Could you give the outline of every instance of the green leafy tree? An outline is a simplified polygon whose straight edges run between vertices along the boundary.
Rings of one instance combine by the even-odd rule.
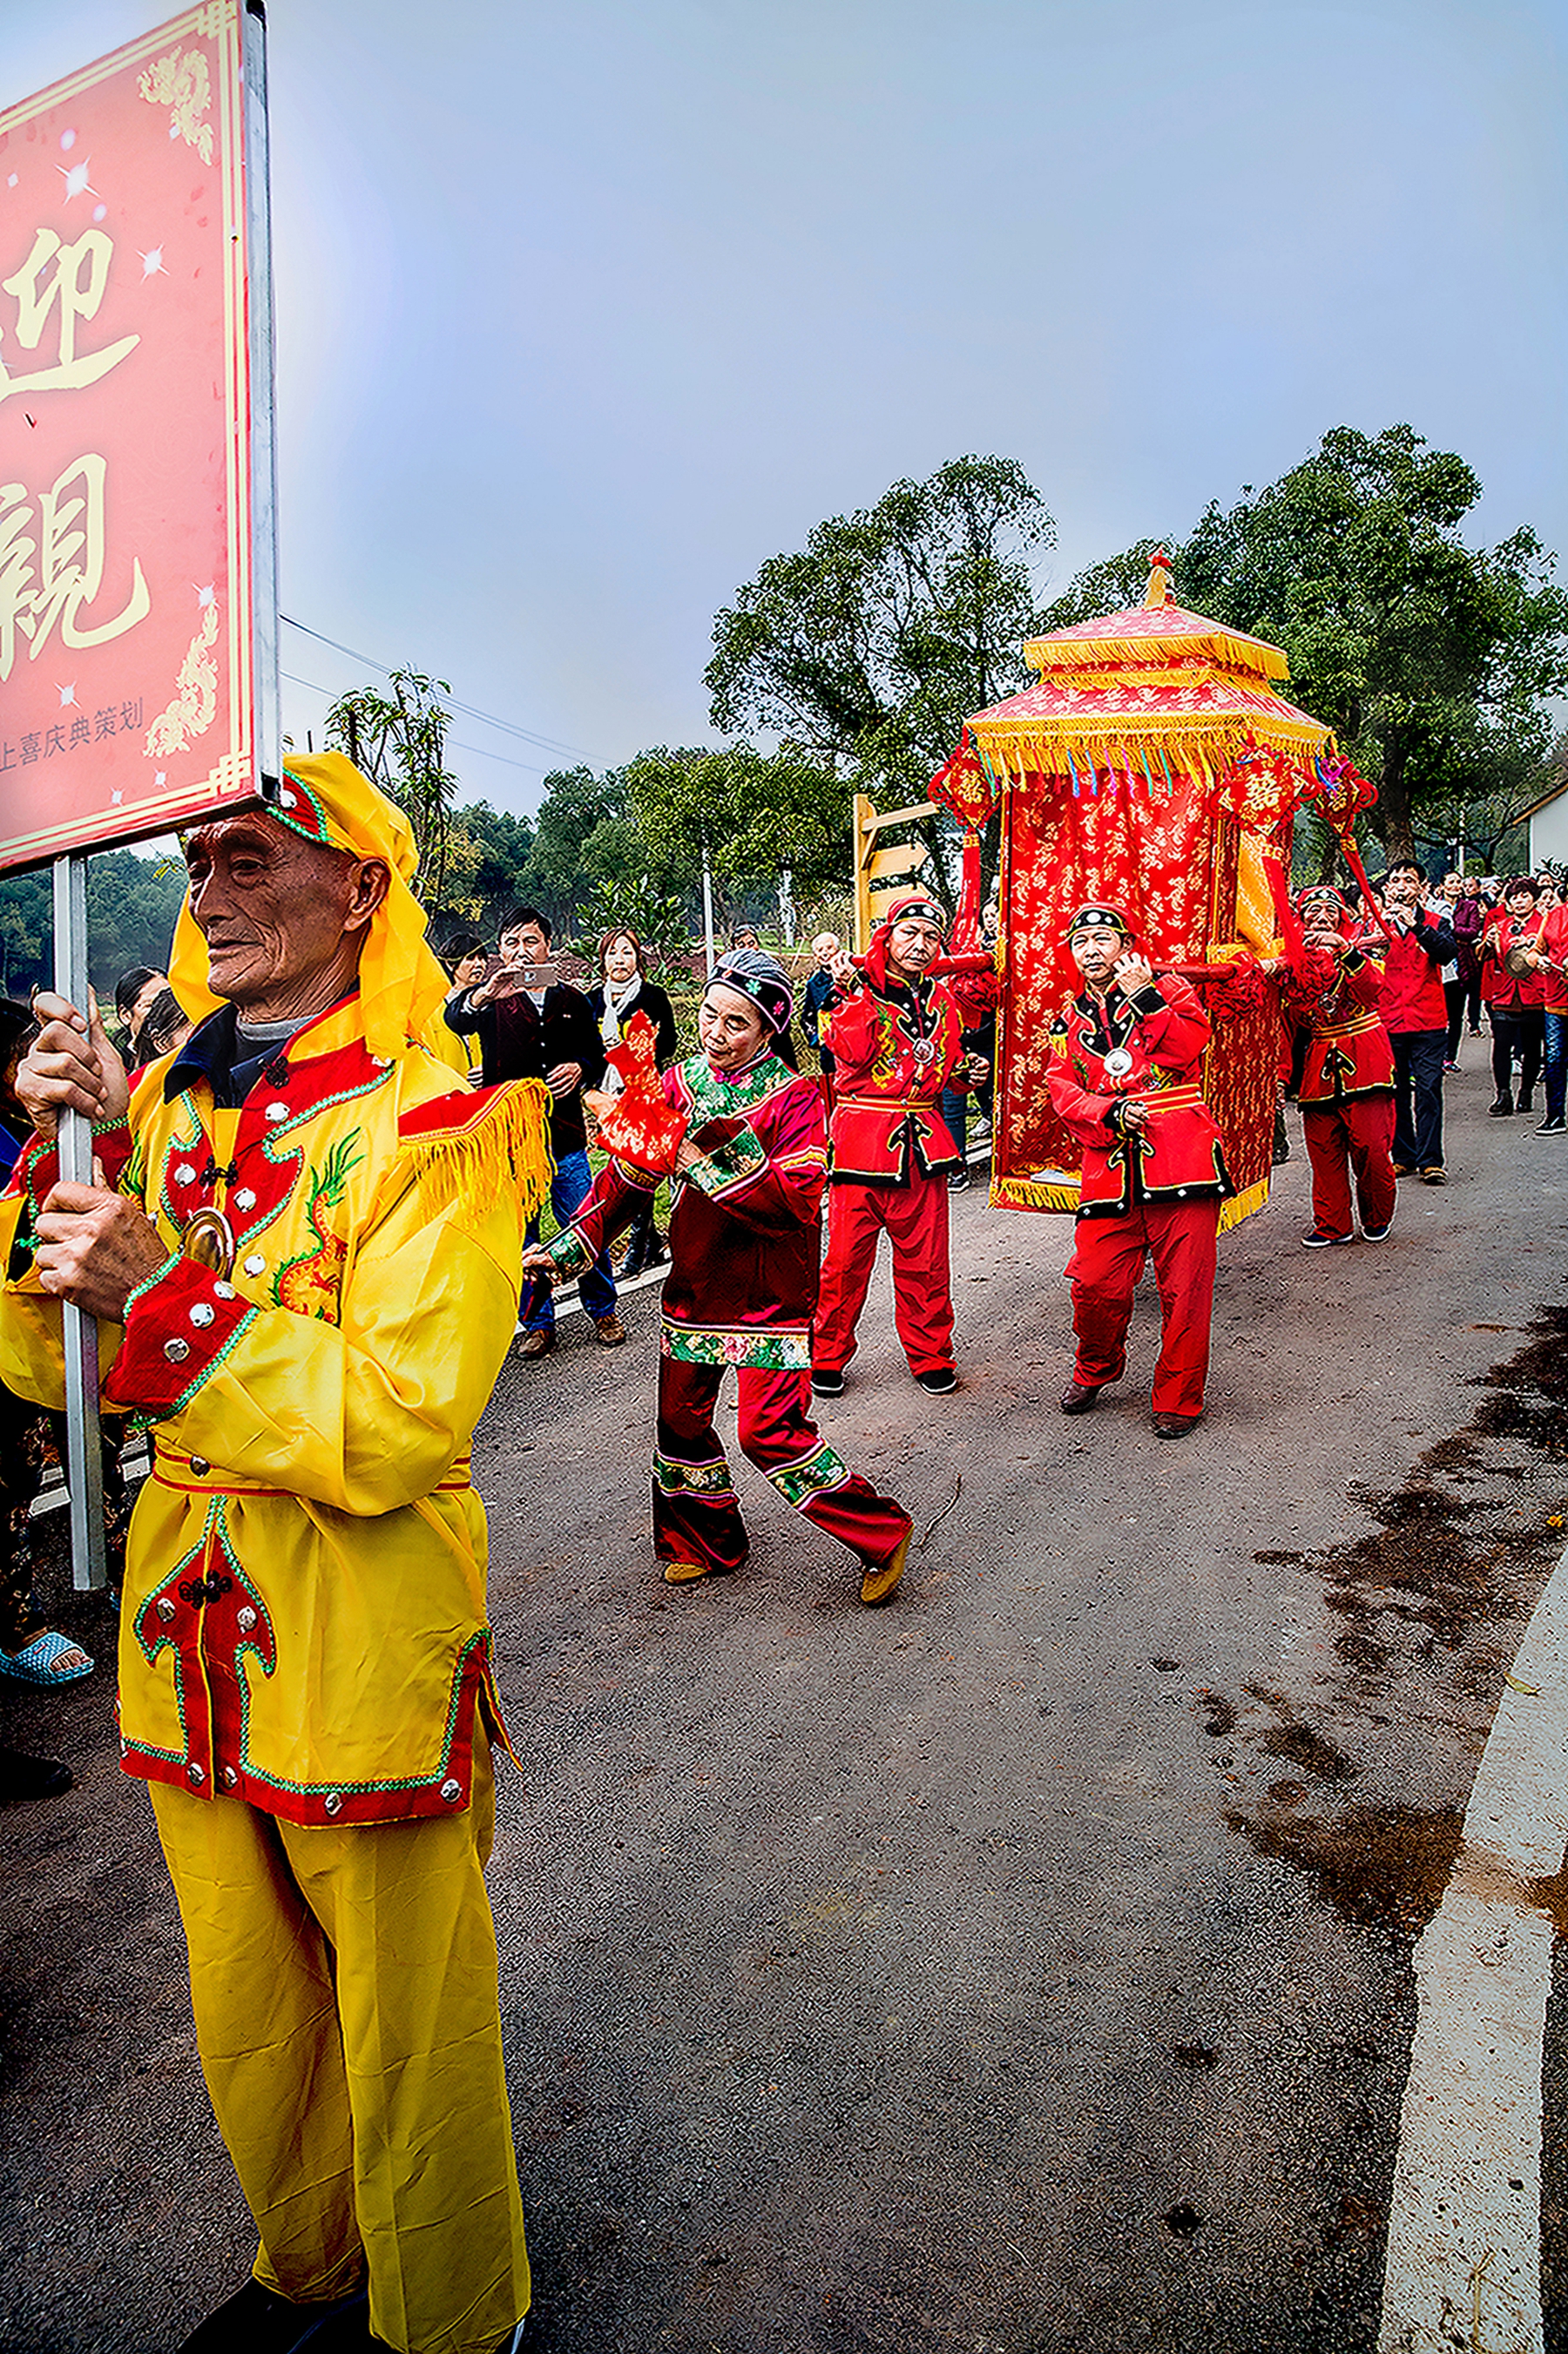
[[[134,966],[167,970],[175,926],[185,893],[185,870],[178,856],[143,856],[124,848],[93,855],[89,862],[87,896],[90,973],[101,995],[111,991],[120,974]]]
[[[351,690],[335,700],[325,716],[325,739],[329,748],[345,753],[357,768],[404,809],[413,828],[419,857],[418,889],[429,903],[439,903],[445,887],[450,810],[457,779],[445,765],[449,683],[405,667],[389,673],[390,696],[366,687]]]
[[[663,894],[648,876],[628,879],[602,878],[595,882],[577,909],[582,935],[571,943],[573,953],[591,963],[597,962],[599,942],[605,933],[618,927],[634,930],[643,946],[645,964],[654,970],[676,964],[689,953],[693,942],[689,911],[679,896]]]
[[[539,905],[560,931],[574,929],[576,905],[586,890],[584,864],[586,847],[602,824],[624,821],[628,812],[623,772],[611,770],[601,777],[585,766],[547,775],[530,853],[518,876],[518,898]]]
[[[625,772],[630,808],[638,832],[663,873],[680,878],[687,893],[700,876],[705,848],[719,904],[728,918],[739,913],[747,896],[771,897],[785,870],[794,875],[797,896],[846,884],[850,872],[849,792],[829,768],[788,743],[770,755],[745,744],[720,749],[652,749],[637,757]]]
[[[1054,543],[1054,524],[1016,461],[970,456],[949,461],[925,482],[900,481],[874,507],[818,524],[799,553],[773,557],[715,619],[714,656],[705,673],[715,727],[729,732],[758,726],[777,730],[821,769],[852,762],[868,789],[880,783],[912,800],[950,752],[967,716],[1027,682],[1021,647],[1034,623],[1031,558]]]
[[[26,995],[46,978],[43,959],[52,928],[48,878],[35,874],[6,878],[0,885],[0,996]]]
[[[1527,526],[1489,549],[1467,546],[1459,530],[1482,491],[1474,471],[1456,453],[1435,451],[1406,424],[1370,438],[1346,426],[1327,433],[1315,452],[1267,488],[1227,509],[1211,504],[1187,539],[1171,546],[1180,602],[1284,647],[1297,701],[1334,728],[1341,745],[1380,788],[1372,823],[1387,854],[1412,855],[1419,813],[1431,804],[1531,798],[1551,743],[1552,700],[1568,688],[1568,598],[1554,579],[1554,561]],[[1148,556],[1140,546],[1081,576],[1043,618],[1051,629],[1139,600]]]

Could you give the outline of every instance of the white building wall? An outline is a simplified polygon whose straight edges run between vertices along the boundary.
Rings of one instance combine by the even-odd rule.
[[[1550,861],[1555,865],[1568,862],[1568,788],[1532,816],[1529,822],[1530,864],[1532,869],[1538,868],[1543,861]]]

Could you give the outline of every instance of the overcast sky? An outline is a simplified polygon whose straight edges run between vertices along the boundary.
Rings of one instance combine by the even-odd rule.
[[[812,525],[969,451],[1020,459],[1059,525],[1043,590],[1140,536],[1184,531],[1206,502],[1273,479],[1340,421],[1372,432],[1400,419],[1473,462],[1487,488],[1475,529],[1496,539],[1524,520],[1568,550],[1568,443],[1564,440],[1567,5],[1542,0],[273,0],[270,8],[284,611],[365,656],[438,672],[462,701],[547,741],[546,748],[464,717],[454,730],[462,798],[530,810],[549,766],[617,763],[648,744],[713,741],[702,682],[715,612],[769,555],[797,547]],[[175,13],[133,0],[0,0],[0,104],[21,98]],[[375,674],[290,628],[285,718],[301,742],[333,692]]]

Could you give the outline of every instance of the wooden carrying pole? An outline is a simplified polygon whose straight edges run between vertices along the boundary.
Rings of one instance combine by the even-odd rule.
[[[67,1427],[67,1458],[73,1582],[78,1590],[101,1589],[107,1585],[99,1398],[97,1324],[90,1315],[69,1303],[62,1304],[62,1320]],[[53,862],[56,991],[87,1016],[91,1013],[87,949],[86,854],[72,854]],[[93,1181],[91,1121],[83,1114],[62,1108],[58,1124],[58,1172],[63,1182],[90,1185]]]

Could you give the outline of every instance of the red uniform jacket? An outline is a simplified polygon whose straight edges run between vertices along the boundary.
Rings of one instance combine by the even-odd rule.
[[[664,1100],[687,1118],[687,1132],[706,1158],[674,1183],[670,1234],[671,1267],[662,1295],[662,1353],[686,1363],[808,1370],[821,1257],[820,1216],[826,1162],[821,1093],[816,1079],[798,1075],[771,1054],[735,1078],[715,1074],[702,1055],[661,1075]],[[574,1222],[549,1247],[561,1273],[577,1277],[647,1203],[657,1180],[613,1159],[605,1166]]]
[[[1568,1015],[1568,903],[1551,910],[1546,919],[1546,929],[1542,945],[1544,951],[1552,960],[1550,969],[1540,977],[1542,990],[1542,1002],[1547,1011],[1562,1015]]]
[[[833,1008],[821,1034],[836,1062],[836,1098],[832,1116],[831,1182],[902,1189],[919,1177],[941,1176],[964,1165],[935,1104],[942,1087],[968,1086],[954,1076],[964,1057],[961,1016],[949,989],[941,981],[925,979],[912,987],[866,982]]]
[[[1129,998],[1113,985],[1103,1003],[1088,993],[1074,1000],[1053,1025],[1047,1079],[1053,1108],[1084,1146],[1079,1217],[1113,1217],[1143,1204],[1229,1195],[1234,1190],[1224,1162],[1218,1127],[1202,1095],[1196,1076],[1209,1035],[1210,1022],[1192,989],[1173,974],[1164,973]],[[1151,1117],[1143,1133],[1123,1132],[1120,1108],[1129,1098],[1141,1104]]]
[[[1542,919],[1539,909],[1527,916],[1522,923],[1516,922],[1503,907],[1492,911],[1482,934],[1479,950],[1482,1001],[1505,1013],[1541,1008],[1546,1003],[1545,975],[1534,971],[1520,979],[1508,972],[1504,960],[1509,950],[1519,944],[1534,945]],[[1550,946],[1551,933],[1549,928],[1544,945]]]
[[[1326,980],[1319,970],[1292,972],[1287,984],[1291,1011],[1308,1028],[1308,1041],[1298,1098],[1303,1109],[1360,1097],[1391,1093],[1393,1086],[1393,1060],[1388,1032],[1377,1011],[1383,986],[1383,963],[1366,942],[1355,942],[1346,950],[1336,971]]]
[[[1393,929],[1393,938],[1385,940],[1379,934],[1377,951],[1383,958],[1384,976],[1377,1010],[1387,1031],[1399,1034],[1446,1031],[1448,1023],[1443,968],[1454,962],[1457,948],[1449,923],[1419,907],[1408,929]]]

